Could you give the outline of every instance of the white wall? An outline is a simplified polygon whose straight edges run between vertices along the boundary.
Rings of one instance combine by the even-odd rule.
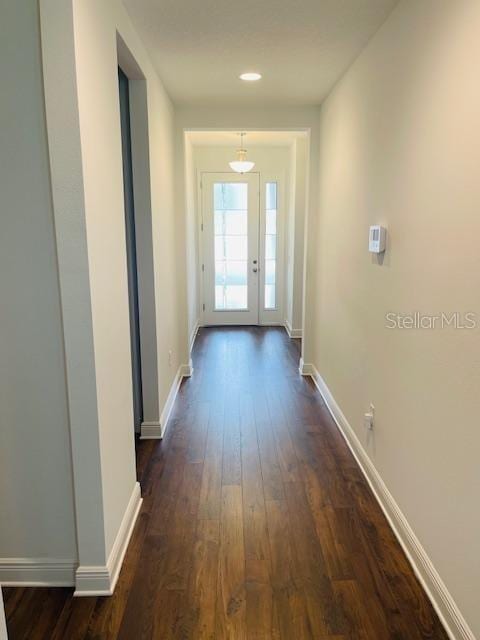
[[[54,558],[74,563],[77,554],[75,537],[70,446],[61,313],[43,98],[38,6],[36,2],[4,3],[0,25],[2,96],[0,103],[0,194],[0,524],[0,559],[21,558],[25,559]]]
[[[294,272],[295,238],[295,200],[296,178],[296,142],[290,146],[290,166],[291,168],[289,177],[288,200],[286,231],[286,282],[285,291],[286,295],[285,304],[285,322],[287,327],[291,330],[292,326],[293,310],[293,294]]]
[[[113,1],[101,3],[81,1],[75,4],[75,36],[80,122],[85,192],[85,202],[94,324],[95,352],[101,433],[102,464],[105,468],[104,493],[108,507],[106,525],[107,548],[111,548],[130,490],[134,475],[132,429],[132,409],[123,194],[117,75],[116,28],[146,78],[150,166],[151,205],[156,315],[157,319],[156,344],[150,347],[157,351],[159,407],[163,407],[180,362],[180,319],[179,308],[183,292],[179,291],[176,280],[177,264],[177,242],[173,201],[173,108],[121,3]],[[128,465],[119,464],[119,449],[128,459]],[[169,366],[169,350],[173,354]],[[115,448],[108,445],[115,440]]]
[[[290,198],[288,219],[287,250],[286,320],[294,337],[301,337],[303,324],[303,306],[305,225],[307,211],[308,165],[309,141],[308,137],[299,136],[291,147],[291,163],[292,167],[290,181]]]
[[[321,116],[321,143],[318,228],[312,260],[318,283],[314,300],[314,363],[475,634],[480,635],[478,588],[480,581],[480,468],[479,464],[480,366],[479,330],[389,330],[384,327],[386,312],[480,312],[480,180],[480,88],[477,65],[480,58],[480,3],[469,0],[405,0],[400,3],[323,105]],[[388,226],[388,244],[384,262],[373,259],[367,250],[368,226],[378,222]],[[372,401],[376,408],[376,427],[368,440],[361,418]]]
[[[177,260],[177,240],[173,202],[173,108],[121,3],[115,0],[101,3],[83,0],[74,3],[75,54],[84,185],[86,226],[91,293],[103,490],[107,556],[112,547],[135,482],[132,418],[132,402],[122,167],[118,91],[116,30],[132,54],[146,79],[148,122],[150,182],[156,317],[157,317],[156,345],[150,345],[157,353],[159,406],[163,407],[180,362],[180,304],[182,293],[178,289],[176,278]],[[169,366],[169,350],[173,354]]]
[[[111,2],[95,3],[74,1],[74,22],[75,56],[83,179],[93,333],[104,513],[106,555],[111,549],[136,480],[133,441],[132,389],[127,277],[119,105],[118,92],[115,7]]]
[[[183,215],[182,204],[184,205],[185,225],[186,267],[186,297],[188,346],[191,350],[196,330],[199,325],[201,310],[200,274],[198,269],[199,259],[199,237],[197,217],[198,200],[195,163],[193,147],[188,137],[181,132],[177,132],[177,149],[184,145],[184,164],[183,168],[177,161],[177,181],[179,185],[179,200],[178,205],[179,215]],[[177,153],[177,158],[182,154]],[[184,193],[180,193],[183,188]]]

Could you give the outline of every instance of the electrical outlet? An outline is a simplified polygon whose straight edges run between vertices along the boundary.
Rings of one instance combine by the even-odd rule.
[[[364,425],[367,430],[373,430],[375,421],[375,408],[373,404],[370,404],[369,410],[368,412],[364,414]]]

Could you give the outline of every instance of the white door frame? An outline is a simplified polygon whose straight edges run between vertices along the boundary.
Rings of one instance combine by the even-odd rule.
[[[4,608],[2,590],[0,585],[0,640],[7,640],[8,636],[7,637],[6,617]]]
[[[286,281],[285,274],[286,265],[285,252],[286,207],[285,202],[285,172],[260,172],[260,203],[259,260],[260,268],[259,291],[259,325],[271,326],[284,325],[284,313],[285,285]],[[265,240],[266,218],[266,185],[273,182],[277,184],[277,232],[276,255],[276,304],[275,309],[265,309],[265,298],[264,294],[265,280]]]
[[[258,282],[258,321],[254,324],[269,326],[284,326],[285,287],[286,251],[285,237],[286,227],[286,177],[284,171],[271,172],[250,172],[250,175],[257,173],[259,177],[259,247],[258,264],[260,268]],[[277,280],[276,297],[276,309],[266,310],[264,306],[265,262],[265,235],[266,197],[266,183],[277,182],[277,255],[276,276]],[[208,175],[224,175],[228,180],[233,179],[240,174],[226,171],[206,171],[198,170],[197,175],[197,216],[198,260],[200,312],[200,326],[208,326],[209,324],[204,307],[205,303],[205,295],[204,272],[205,258],[203,230],[204,224],[204,206],[203,183]],[[244,324],[239,322],[229,322],[226,317],[225,325],[232,324]]]

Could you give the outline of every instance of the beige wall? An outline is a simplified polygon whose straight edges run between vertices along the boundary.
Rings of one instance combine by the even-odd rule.
[[[117,69],[115,22],[112,3],[92,3],[87,1],[74,1],[75,55],[81,146],[92,317],[103,497],[106,553],[108,557],[136,480],[134,459],[133,436],[132,394],[124,213]]]
[[[77,553],[75,535],[68,416],[61,312],[43,97],[38,6],[36,2],[3,3],[0,24],[0,73],[2,80],[2,96],[0,103],[0,373],[0,558],[55,558],[74,563]]]
[[[303,324],[303,304],[305,225],[307,209],[309,137],[300,135],[295,141],[291,149],[291,166],[290,195],[287,238],[287,252],[286,320],[295,337],[301,335]]]
[[[100,443],[102,462],[103,495],[105,503],[105,530],[107,554],[111,549],[135,481],[130,350],[124,211],[117,68],[117,30],[146,79],[149,146],[149,157],[156,319],[156,343],[150,347],[157,352],[159,406],[163,407],[180,362],[180,307],[182,295],[176,282],[177,258],[177,240],[173,202],[173,108],[121,2],[114,0],[98,3],[92,0],[74,1],[75,49],[85,202],[85,208],[94,336]],[[173,355],[169,365],[169,350]]]
[[[400,3],[324,104],[321,112],[319,214],[315,247],[314,356],[316,366],[474,632],[480,635],[479,585],[480,581],[480,430],[480,331],[442,330],[422,331],[385,329],[386,312],[480,312],[480,84],[477,77],[480,57],[480,3],[470,0],[406,0]],[[367,252],[368,226],[380,222],[388,227],[388,248],[382,264]],[[362,416],[372,401],[376,408],[376,427],[369,440],[362,426]]]
[[[194,159],[194,149],[187,135],[181,132],[177,133],[181,138],[184,146],[185,160],[183,168],[179,167],[180,176],[183,169],[185,179],[184,183],[180,181],[184,193],[179,195],[180,201],[185,207],[185,222],[186,270],[186,293],[188,346],[192,349],[196,331],[200,321],[201,311],[201,284],[198,266],[199,260],[199,236],[197,216],[198,199],[196,177],[196,169]]]

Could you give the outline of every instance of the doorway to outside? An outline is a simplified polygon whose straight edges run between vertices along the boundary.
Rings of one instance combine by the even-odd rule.
[[[118,71],[122,150],[124,193],[128,287],[132,372],[133,404],[134,427],[138,432],[143,419],[143,399],[142,386],[140,329],[138,284],[138,274],[136,240],[133,176],[129,84],[128,78],[119,66]]]
[[[229,173],[208,173],[202,173],[201,185],[202,193],[202,224],[203,258],[202,268],[204,301],[204,323],[210,325],[248,325],[263,324],[266,314],[278,311],[280,298],[278,272],[281,265],[280,239],[277,203],[278,185],[276,181],[263,183],[265,192],[261,192],[259,173],[237,175]]]

